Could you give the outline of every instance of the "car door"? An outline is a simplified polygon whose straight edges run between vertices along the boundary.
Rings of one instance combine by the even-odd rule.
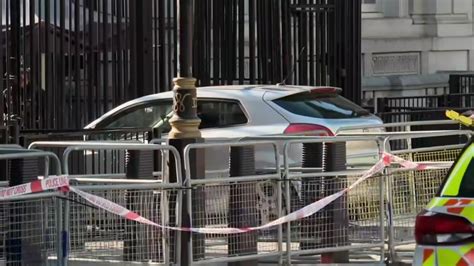
[[[198,116],[201,120],[200,128],[202,137],[206,139],[206,142],[223,142],[241,138],[246,134],[245,129],[249,127],[248,123],[249,119],[241,104],[237,100],[223,99],[209,99],[204,98],[198,100],[197,112]],[[229,151],[220,147],[206,149],[206,169],[209,177],[216,177],[228,175],[229,163]]]

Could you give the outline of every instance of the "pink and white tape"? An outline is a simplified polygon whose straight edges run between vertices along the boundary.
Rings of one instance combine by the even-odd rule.
[[[310,216],[322,209],[369,178],[383,171],[385,168],[393,163],[399,164],[402,168],[419,170],[434,169],[440,169],[449,167],[448,163],[420,163],[409,161],[397,156],[388,153],[384,153],[381,160],[369,169],[364,172],[362,176],[348,187],[340,191],[318,200],[304,207],[275,220],[260,226],[244,228],[198,228],[176,227],[161,225],[150,220],[120,205],[106,199],[80,190],[70,186],[66,176],[54,176],[44,179],[21,185],[3,189],[0,190],[0,199],[4,199],[16,196],[58,188],[67,188],[81,197],[93,205],[108,212],[118,215],[126,219],[149,225],[171,230],[185,231],[206,234],[234,234],[266,229],[275,226],[294,221]]]
[[[36,180],[32,182],[19,185],[11,187],[5,188],[0,189],[0,199],[5,199],[27,194],[64,187],[69,187],[69,179],[65,176],[51,176],[42,180]]]

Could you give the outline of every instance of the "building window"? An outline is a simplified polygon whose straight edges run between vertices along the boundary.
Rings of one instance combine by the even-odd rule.
[[[382,12],[381,5],[382,0],[362,0],[362,11],[363,13],[367,13]]]

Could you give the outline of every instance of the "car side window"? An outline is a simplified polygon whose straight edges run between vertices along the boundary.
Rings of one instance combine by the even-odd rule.
[[[234,101],[224,101],[208,100],[202,99],[204,100],[198,100],[198,104],[197,109],[198,116],[201,120],[200,129],[225,127],[242,124],[246,124],[248,120],[241,106],[238,102]]]
[[[132,107],[122,111],[111,117],[105,121],[103,125],[98,125],[102,128],[144,128],[153,126],[164,117],[171,112],[172,106],[172,100],[168,101],[159,101],[151,102]],[[162,130],[166,132],[166,129]]]
[[[461,182],[459,190],[458,197],[474,197],[474,159],[471,159],[471,160],[464,173],[463,178]]]

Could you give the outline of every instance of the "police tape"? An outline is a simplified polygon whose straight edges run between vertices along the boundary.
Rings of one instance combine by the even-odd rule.
[[[409,161],[397,156],[388,153],[384,153],[379,161],[373,166],[362,174],[360,178],[346,188],[340,191],[318,200],[304,207],[263,225],[253,227],[241,228],[224,227],[220,228],[213,228],[175,227],[158,224],[118,204],[104,198],[85,192],[74,187],[69,186],[68,178],[65,176],[55,176],[25,184],[0,190],[0,199],[3,199],[26,194],[59,188],[65,188],[81,197],[91,204],[105,211],[115,214],[132,221],[165,229],[206,234],[236,234],[265,229],[290,222],[296,221],[312,215],[316,213],[354,188],[361,183],[377,174],[382,172],[385,168],[395,163],[406,169],[418,170],[439,169],[450,167],[446,163],[440,164],[429,162],[422,163]],[[17,188],[21,186],[25,186],[20,189]]]
[[[32,193],[41,192],[47,190],[55,189],[63,187],[69,187],[69,180],[67,176],[51,176],[47,178],[42,180],[36,180],[32,182],[18,185],[11,187],[4,188],[0,189],[0,199],[5,199],[15,197]]]

